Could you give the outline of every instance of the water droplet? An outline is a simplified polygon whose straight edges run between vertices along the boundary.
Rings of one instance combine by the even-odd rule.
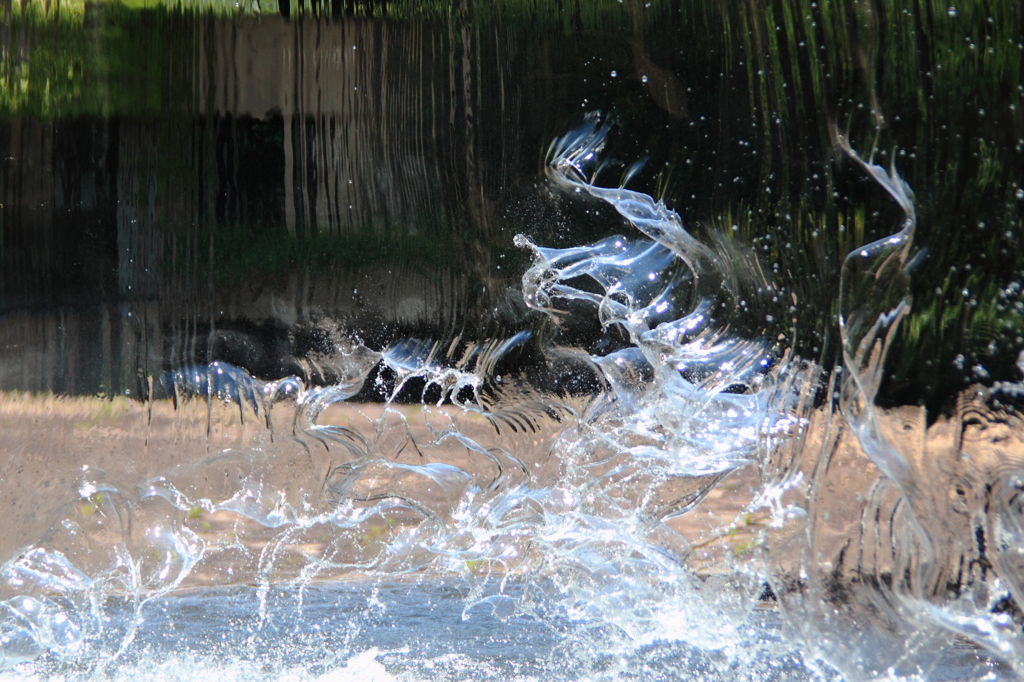
[[[1018,189],[1015,194],[1016,198],[1019,200],[1024,200],[1024,189]]]
[[[957,14],[957,11],[955,7],[951,6],[947,9],[947,14],[952,18],[956,18]]]
[[[648,81],[648,77],[645,75],[644,74],[641,78],[641,79],[643,83],[647,83]]]
[[[617,76],[618,75],[616,70],[612,70],[610,75],[611,75],[612,78],[616,78]]]

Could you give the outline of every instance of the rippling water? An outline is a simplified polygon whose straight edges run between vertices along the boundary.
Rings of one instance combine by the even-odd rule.
[[[1005,2],[985,17],[970,10],[868,3],[848,13],[816,4],[507,4],[486,7],[362,3],[244,6],[26,5],[3,9],[3,267],[0,312],[0,485],[7,522],[0,530],[0,661],[10,679],[571,679],[1014,679],[1024,663],[1021,397],[1024,393],[1020,229],[1021,115],[1019,7]]]

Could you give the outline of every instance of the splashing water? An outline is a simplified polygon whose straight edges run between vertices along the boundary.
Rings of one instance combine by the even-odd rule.
[[[860,158],[838,133],[837,144],[898,203],[905,216],[899,232],[851,252],[843,268],[839,310],[844,365],[831,374],[775,345],[768,325],[752,330],[736,302],[759,283],[685,230],[678,214],[641,192],[598,185],[608,128],[595,117],[552,145],[548,176],[564,190],[612,205],[631,232],[575,248],[553,249],[516,237],[534,258],[522,281],[525,303],[546,316],[554,331],[487,340],[405,341],[378,352],[344,339],[316,362],[333,385],[312,388],[296,377],[264,383],[225,363],[179,369],[159,379],[166,399],[104,415],[89,415],[81,446],[111,442],[110,455],[71,453],[63,464],[28,462],[8,484],[14,522],[0,537],[9,558],[0,574],[0,658],[14,679],[53,675],[167,679],[194,675],[193,664],[226,679],[397,679],[616,679],[640,673],[666,679],[865,679],[883,675],[954,679],[1020,671],[1024,472],[1020,426],[1014,416],[987,408],[984,395],[965,395],[954,418],[928,426],[921,408],[881,411],[874,405],[889,344],[906,310],[915,218],[912,193],[896,172]],[[600,355],[559,344],[558,332],[596,316],[605,334]],[[46,491],[45,468],[75,462],[67,493]],[[350,403],[369,379],[380,383],[390,398],[378,405]],[[453,651],[454,621],[473,624],[471,655]],[[201,624],[213,611],[225,616],[218,626]]]

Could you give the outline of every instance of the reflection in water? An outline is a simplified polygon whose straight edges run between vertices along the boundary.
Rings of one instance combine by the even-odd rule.
[[[3,7],[0,314],[0,495],[7,513],[0,534],[0,657],[13,675],[183,678],[193,657],[211,674],[238,679],[421,679],[611,679],[657,675],[664,679],[1008,678],[1022,670],[1021,386],[1017,160],[1019,53],[1019,6],[998,2],[989,12],[867,5],[848,13],[813,3],[609,3],[441,8],[415,3],[136,10],[119,4]],[[969,239],[963,220],[991,239]],[[870,155],[852,148],[873,134]]]

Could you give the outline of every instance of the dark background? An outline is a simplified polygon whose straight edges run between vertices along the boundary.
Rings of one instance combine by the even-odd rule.
[[[1024,9],[1008,0],[951,9],[950,4],[909,0],[842,3],[773,0],[424,2],[243,5],[237,12],[165,6],[141,9],[117,3],[5,6],[0,29],[0,390],[142,396],[149,377],[176,367],[224,359],[266,379],[297,373],[317,382],[305,360],[350,335],[377,349],[403,337],[501,336],[540,323],[517,294],[529,256],[511,243],[518,232],[545,246],[580,245],[630,228],[605,207],[557,194],[543,178],[547,145],[596,110],[616,124],[603,183],[613,186],[633,160],[648,159],[629,187],[663,198],[700,240],[755,251],[775,288],[751,304],[753,318],[774,317],[768,338],[830,368],[838,361],[837,302],[840,265],[849,250],[895,231],[901,216],[886,194],[834,149],[830,129],[843,129],[857,149],[897,168],[917,194],[921,259],[913,275],[914,306],[889,357],[882,404],[925,403],[938,415],[967,384],[1021,379],[1015,363],[1024,343],[1022,208],[1024,201],[1024,116],[1021,112]]]

